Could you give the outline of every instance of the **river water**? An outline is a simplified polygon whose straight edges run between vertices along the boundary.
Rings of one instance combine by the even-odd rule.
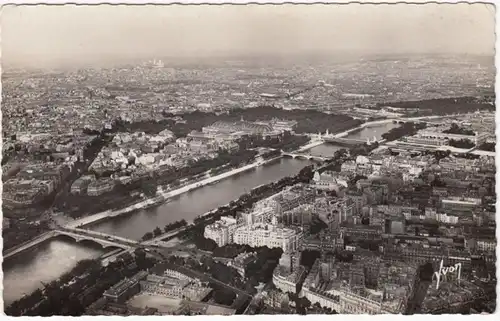
[[[25,294],[29,294],[38,288],[42,286],[42,283],[49,283],[74,267],[78,261],[85,259],[91,259],[99,256],[105,252],[98,244],[92,245],[88,243],[83,245],[67,239],[58,237],[51,240],[9,259],[3,263],[3,287],[3,298],[5,306],[18,299]]]
[[[310,162],[305,160],[287,158],[283,158],[272,163],[236,175],[214,184],[205,186],[173,198],[169,202],[158,207],[140,211],[96,224],[90,228],[94,230],[133,239],[139,239],[147,232],[151,232],[157,225],[161,228],[167,224],[182,219],[189,221],[199,215],[226,204],[257,186],[275,181],[287,176],[295,175]],[[81,245],[71,241],[57,238],[40,245],[9,260],[3,264],[4,278],[4,304],[8,304],[26,294],[30,293],[42,285],[41,282],[48,283],[74,267],[79,260],[99,257],[105,252],[97,246]],[[346,137],[362,139],[377,137],[377,140],[385,132],[397,126],[391,123],[367,128],[351,134]],[[323,144],[310,150],[311,154],[321,156],[331,156],[334,152],[342,147],[329,144]]]
[[[352,133],[345,137],[347,138],[358,139],[365,139],[370,138],[368,139],[372,140],[374,136],[377,140],[381,140],[382,139],[382,135],[392,129],[400,126],[400,125],[392,123],[381,124],[376,126],[366,127],[358,131]]]
[[[197,216],[218,207],[226,204],[257,186],[275,181],[287,176],[293,176],[309,163],[304,160],[287,158],[283,158],[274,162],[230,177],[212,185],[208,185],[173,198],[167,203],[158,207],[142,211],[99,223],[90,228],[97,231],[133,239],[139,239],[147,232],[151,232],[157,225],[161,228],[169,223],[183,219],[188,221],[192,220]]]

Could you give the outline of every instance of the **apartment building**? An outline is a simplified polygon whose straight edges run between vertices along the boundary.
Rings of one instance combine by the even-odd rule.
[[[299,247],[300,242],[302,238],[302,231],[295,229],[283,228],[268,224],[254,224],[245,226],[238,227],[234,233],[234,243],[239,244],[245,244],[254,247],[266,246],[270,248],[275,248],[277,247],[282,248],[285,253],[296,251]]]
[[[212,240],[216,242],[218,246],[222,246],[233,242],[233,236],[235,231],[237,227],[237,220],[233,218],[229,217],[222,217],[219,221],[205,227],[204,233],[204,237]]]

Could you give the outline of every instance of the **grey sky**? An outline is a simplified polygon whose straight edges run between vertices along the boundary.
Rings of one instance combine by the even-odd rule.
[[[138,58],[155,56],[188,57],[248,54],[267,54],[292,55],[310,53],[345,53],[350,52],[359,54],[388,53],[461,53],[494,55],[494,6],[485,4],[367,5],[351,4],[346,5],[218,6],[29,6],[7,7],[2,10],[1,24],[2,30],[2,59],[8,64],[71,62],[89,62],[119,58]]]

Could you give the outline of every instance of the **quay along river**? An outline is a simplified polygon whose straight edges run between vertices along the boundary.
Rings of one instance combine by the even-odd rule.
[[[172,222],[183,219],[190,221],[196,217],[218,207],[226,204],[257,186],[279,180],[284,177],[294,175],[311,162],[300,159],[282,158],[276,161],[230,177],[213,184],[204,186],[173,198],[166,203],[154,208],[146,209],[97,223],[89,227],[94,230],[132,239],[139,239],[147,232],[151,232],[157,225],[161,228]],[[47,283],[57,278],[74,267],[79,260],[100,257],[104,252],[99,245],[89,246],[87,242],[80,244],[63,237],[59,237],[50,240],[3,263],[4,279],[4,304],[7,305],[42,286],[42,282]],[[380,140],[382,134],[397,126],[391,122],[371,127],[349,134],[346,138],[366,139],[375,137]],[[324,144],[308,150],[311,154],[321,156],[329,156],[342,147],[328,144]]]

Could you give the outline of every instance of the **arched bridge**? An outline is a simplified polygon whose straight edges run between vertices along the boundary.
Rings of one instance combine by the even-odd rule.
[[[358,145],[366,143],[368,145],[370,145],[378,142],[377,138],[373,137],[372,139],[368,138],[364,140],[364,139],[349,138],[341,137],[337,137],[334,135],[328,134],[330,135],[324,135],[318,134],[318,135],[317,139],[324,140],[322,141],[332,143],[349,146],[352,145]]]
[[[282,155],[285,156],[294,158],[302,158],[310,160],[325,161],[329,158],[308,154],[299,153],[287,152],[282,151]]]
[[[139,242],[132,240],[113,235],[111,235],[94,231],[81,229],[74,229],[62,228],[54,231],[57,235],[64,235],[74,239],[76,242],[89,241],[99,244],[104,248],[111,247],[116,247],[128,250],[138,246]]]
[[[89,241],[100,245],[104,248],[114,247],[129,250],[139,246],[139,242],[113,235],[88,230],[64,228],[63,227],[50,231],[43,234],[28,242],[22,244],[6,251],[5,252],[3,258],[5,259],[18,254],[49,239],[62,235],[71,238],[77,242]]]

